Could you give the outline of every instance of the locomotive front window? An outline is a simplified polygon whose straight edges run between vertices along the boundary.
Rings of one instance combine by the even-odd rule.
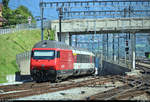
[[[53,50],[35,50],[33,55],[33,59],[54,59],[55,57],[55,51]]]

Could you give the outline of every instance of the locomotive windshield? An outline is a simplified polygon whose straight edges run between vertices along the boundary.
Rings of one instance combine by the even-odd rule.
[[[54,59],[55,57],[55,51],[53,50],[35,50],[33,53],[33,59]]]

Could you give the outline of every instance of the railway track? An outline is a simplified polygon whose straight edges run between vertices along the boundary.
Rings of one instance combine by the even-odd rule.
[[[117,87],[107,91],[101,92],[86,98],[85,100],[122,100],[126,99],[124,100],[129,100],[133,98],[134,97],[141,96],[139,95],[147,94],[147,92],[149,97],[150,95],[150,91],[146,91],[149,90],[150,90],[150,81],[148,79],[150,78],[150,74],[149,76],[145,75],[144,74],[141,78],[137,77],[138,78],[131,77],[126,78],[126,81],[125,81],[123,86]]]
[[[1,93],[2,92],[16,91],[21,90],[27,90],[28,89],[29,90],[30,89],[44,87],[48,86],[52,87],[57,86],[61,83],[56,84],[58,83],[43,82],[43,83],[29,82],[28,82],[21,84],[7,85],[0,86]],[[72,78],[67,81],[69,82],[74,82],[74,81]],[[83,77],[78,77],[80,78],[77,77],[76,79],[85,78]],[[88,76],[89,79],[93,77],[92,76]]]
[[[126,99],[124,100],[129,100],[133,98],[134,97],[141,96],[139,95],[147,94],[150,98],[150,91],[146,91],[149,90],[150,90],[150,79],[149,81],[150,77],[150,62],[146,60],[147,61],[144,61],[136,63],[137,69],[141,70],[142,74],[142,77],[136,78],[130,77],[132,78],[127,78],[126,82],[124,82],[125,84],[123,86],[106,91],[96,94],[87,98],[90,100],[122,100]]]
[[[70,89],[72,88],[94,86],[101,85],[105,85],[103,84],[111,82],[113,83],[117,81],[124,83],[124,85],[123,86],[115,87],[114,88],[107,91],[102,92],[88,97],[83,100],[115,100],[130,99],[136,96],[147,93],[150,93],[150,91],[147,92],[147,90],[150,90],[149,88],[150,84],[150,81],[146,80],[150,78],[150,74],[149,77],[147,74],[143,74],[143,75],[141,78],[132,76],[121,76],[117,75],[113,76],[93,77],[89,77],[86,79],[82,78],[84,79],[80,81],[73,80],[69,80],[65,82],[57,83],[51,83],[47,82],[41,83],[36,83],[32,82],[16,85],[12,85],[0,86],[0,100],[4,100],[15,99],[30,96],[43,94],[53,92]]]
[[[150,74],[150,62],[146,60],[147,61],[140,61],[136,62],[136,68],[142,71],[141,72],[141,73],[146,74]]]
[[[89,85],[104,84],[108,82],[109,82],[113,81],[118,80],[119,77],[117,76],[107,76],[106,78],[104,77],[97,77],[86,80],[85,80],[78,82],[62,83],[52,83],[54,84],[50,83],[46,82],[47,83],[27,83],[20,85],[14,85],[0,86],[0,90],[4,91],[1,94],[0,92],[0,97],[1,101],[3,99],[13,99],[29,96],[38,95],[46,93],[54,92],[64,90],[73,88],[86,86]]]
[[[57,85],[63,84],[63,82],[61,83],[55,83],[45,82],[41,83],[31,82],[27,82],[22,84],[6,85],[0,86],[1,93],[2,92],[16,91],[23,90],[27,90],[35,88],[46,87],[48,86],[53,88],[54,87],[59,86]],[[91,78],[94,76],[87,76],[86,79],[84,79],[86,77],[79,77],[76,78],[77,80],[80,79],[86,80]],[[75,80],[71,78],[72,79],[67,80],[67,82],[71,82],[70,83],[75,81]],[[65,80],[64,82],[66,82]]]

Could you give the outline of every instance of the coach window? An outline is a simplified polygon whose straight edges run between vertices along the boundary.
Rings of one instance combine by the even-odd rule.
[[[87,63],[89,63],[89,55],[87,55]]]
[[[93,55],[92,57],[92,63],[96,62],[95,61],[95,57]]]
[[[83,59],[82,63],[86,63],[86,55],[83,55]]]
[[[86,55],[86,63],[88,63],[88,55]]]
[[[79,63],[80,57],[79,59],[79,54],[77,54],[77,63]]]
[[[83,63],[83,57],[84,57],[81,53],[80,58],[80,63]]]
[[[86,63],[87,62],[86,55],[83,55],[83,63]]]
[[[79,58],[79,63],[83,62],[82,61],[82,55],[80,53]]]
[[[86,58],[86,63],[89,63],[89,55],[87,55]]]
[[[84,62],[85,58],[84,60],[85,55],[82,55],[82,63],[84,63]]]
[[[81,55],[79,54],[77,54],[77,63],[81,63]]]
[[[82,63],[86,62],[85,61],[85,55],[82,55]]]
[[[88,58],[86,54],[85,57],[85,63],[88,63],[88,59],[86,58]]]
[[[57,58],[60,58],[60,51],[57,51]]]

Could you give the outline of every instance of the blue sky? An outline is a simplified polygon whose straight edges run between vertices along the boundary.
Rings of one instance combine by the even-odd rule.
[[[33,15],[34,17],[39,16],[40,16],[40,12],[39,3],[41,0],[10,0],[9,2],[9,6],[11,9],[15,9],[21,5],[22,5],[26,6]],[[48,19],[57,19],[58,17],[58,15],[55,9],[45,9],[44,12],[44,17]],[[1,3],[3,1],[1,0],[0,0]],[[54,0],[50,0],[52,1]]]
[[[39,16],[40,16],[40,10],[39,5],[40,1],[43,1],[41,0],[10,0],[9,5],[9,6],[11,9],[15,9],[19,6],[22,5],[26,6],[33,15],[34,17]],[[45,8],[44,11],[44,17],[51,20],[52,19],[58,19],[58,12],[57,14],[56,9],[49,8]],[[115,8],[109,7],[111,8],[107,7],[106,7],[104,8],[98,8],[100,9],[94,8],[90,8],[90,10],[100,10],[102,9],[107,10],[111,10]],[[46,2],[51,1],[49,2],[56,1],[54,2],[59,1],[80,1],[78,0],[42,0]],[[134,5],[134,9],[141,9],[138,5],[139,4],[132,4]],[[85,10],[85,8],[78,8],[78,10]],[[75,7],[74,9],[71,9],[75,11],[76,11]],[[79,0],[82,1],[87,1],[85,0]],[[121,8],[118,10],[123,9],[125,8]],[[122,5],[122,3],[119,4]],[[109,16],[104,16],[107,17]],[[104,0],[106,1],[108,0]],[[143,9],[145,8],[141,8]],[[146,9],[148,9],[147,7]],[[1,1],[3,0],[0,0]],[[135,6],[136,5],[138,6]]]
[[[10,0],[9,2],[9,6],[11,9],[15,9],[21,5],[25,5],[23,6],[27,7],[34,17],[39,16],[40,16],[40,9],[39,4],[41,0]],[[48,20],[58,19],[58,15],[55,9],[44,9],[44,18],[46,18]],[[37,25],[40,25],[40,21],[37,21]],[[1,3],[2,0],[0,0]]]
[[[34,17],[39,16],[40,16],[40,12],[39,3],[41,0],[10,0],[9,5],[9,6],[11,9],[15,9],[21,5],[22,5],[26,6],[33,15]],[[52,9],[48,8],[50,9],[45,9],[44,13],[44,17],[48,19],[49,20],[54,19],[58,19],[58,14],[55,9]],[[64,1],[64,0],[44,0],[45,1],[52,1],[50,2],[55,1]],[[141,8],[137,6],[135,8],[139,9]],[[76,1],[74,0],[70,0],[71,1]],[[69,0],[65,0],[66,1],[70,1]],[[81,1],[85,1],[87,0],[83,0]],[[1,3],[2,0],[0,0]],[[148,48],[147,50],[149,50]]]

